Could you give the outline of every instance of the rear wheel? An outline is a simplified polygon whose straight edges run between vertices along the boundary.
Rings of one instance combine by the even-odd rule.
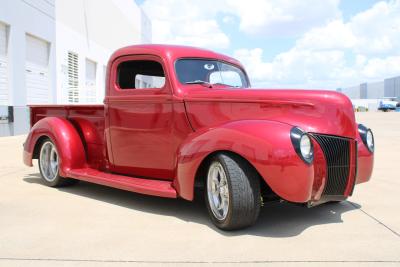
[[[212,221],[219,229],[230,230],[244,228],[254,224],[258,217],[261,203],[260,193],[259,176],[257,172],[244,160],[239,157],[230,154],[220,153],[213,157],[209,165],[205,187],[205,196],[207,207]]]
[[[53,187],[65,186],[68,185],[73,184],[77,182],[77,180],[73,179],[64,178],[59,175],[59,161],[60,163],[58,152],[56,147],[54,143],[50,139],[46,139],[41,145],[40,149],[39,158],[38,163],[39,161],[39,168],[42,179],[46,185]]]

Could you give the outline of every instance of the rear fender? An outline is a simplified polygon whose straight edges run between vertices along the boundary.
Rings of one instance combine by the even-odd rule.
[[[314,173],[314,167],[303,162],[296,153],[290,139],[290,135],[291,125],[273,121],[259,120],[242,120],[227,123],[218,127],[196,132],[190,135],[183,143],[178,151],[177,173],[174,185],[179,195],[185,199],[192,200],[194,193],[194,184],[197,172],[200,165],[207,156],[216,151],[229,151],[238,154],[252,164],[266,182],[274,192],[284,199],[295,202],[305,202],[309,200],[311,196]]]
[[[80,136],[72,124],[66,119],[55,117],[46,117],[46,118],[39,120],[32,128],[24,145],[24,163],[29,166],[32,166],[32,159],[34,156],[35,147],[37,149],[40,141],[44,138],[50,138],[56,146],[58,151],[60,163],[60,176],[66,176],[69,170],[77,168],[82,168],[86,166],[86,161],[85,150]]]

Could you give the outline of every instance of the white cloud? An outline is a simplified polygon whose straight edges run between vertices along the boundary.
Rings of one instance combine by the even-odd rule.
[[[400,1],[396,1],[384,2],[380,2],[376,4],[370,9],[364,12],[358,14],[351,19],[347,26],[349,27],[357,38],[358,42],[355,48],[357,52],[369,54],[384,54],[388,55],[394,53],[398,53],[400,49]]]
[[[234,21],[234,17],[232,16],[224,16],[222,20],[224,23],[228,24],[232,24]]]
[[[153,27],[153,43],[162,43],[190,45],[213,48],[227,48],[231,42],[228,37],[220,28],[215,17],[217,10],[211,9],[207,11],[207,7],[211,7],[213,2],[210,0],[204,0],[204,3],[198,4],[194,4],[190,1],[174,0],[146,0],[142,6],[147,15],[151,18]]]
[[[153,28],[153,41],[161,43],[185,44],[215,48],[227,48],[230,44],[229,38],[221,29],[217,22],[220,16],[225,24],[231,24],[237,20],[241,31],[245,34],[269,36],[298,36],[313,27],[339,17],[340,13],[338,6],[339,0],[304,0],[300,1],[284,0],[254,0],[250,2],[241,0],[220,0],[216,1],[208,0],[197,1],[189,0],[146,0],[141,6],[152,20]]]
[[[400,28],[400,1],[393,1],[389,2],[379,2],[369,9],[356,15],[345,24],[341,18],[330,22],[323,26],[312,29],[299,39],[297,43],[297,47],[312,49],[341,49],[352,48],[356,53],[375,54],[388,54],[399,51],[400,47],[400,40],[399,36]]]
[[[341,73],[345,67],[345,61],[344,52],[339,50],[321,51],[311,51],[294,48],[284,53],[279,54],[270,62],[264,62],[262,59],[263,49],[257,48],[252,50],[242,49],[235,51],[234,56],[238,58],[245,65],[249,75],[253,82],[254,87],[261,87],[265,86],[279,88],[292,88],[303,87],[312,88],[321,87],[322,84],[331,88],[335,88],[338,76],[346,76]]]
[[[318,49],[320,50],[337,49],[353,48],[357,41],[356,37],[348,26],[341,20],[335,20],[322,27],[315,28],[304,34],[302,38],[297,41],[296,46],[303,49]]]
[[[293,48],[277,55],[269,63],[262,60],[263,51],[261,48],[251,49],[240,49],[235,52],[235,56],[247,66],[249,74],[253,79],[256,86],[301,87],[312,88],[323,87],[332,89],[361,82],[379,80],[400,74],[400,0],[387,2],[379,2],[369,9],[356,15],[346,23],[341,19],[328,22],[324,27],[317,27],[310,30],[297,40]]]
[[[378,77],[388,77],[398,75],[400,74],[400,56],[387,56],[389,57],[381,58],[372,58],[370,59],[362,66],[361,71],[361,76],[366,78],[367,79],[375,79]]]
[[[258,34],[278,36],[297,36],[314,26],[324,23],[339,17],[341,14],[338,8],[339,0],[304,0],[300,1],[286,0],[254,0],[250,2],[241,0],[229,0],[226,5],[230,11],[239,17],[240,21],[240,28],[243,32],[253,34]]]
[[[365,11],[355,15],[347,21],[343,20],[339,6],[339,0],[304,0],[300,1],[286,0],[252,0],[250,3],[242,0],[221,0],[217,1],[207,0],[198,1],[188,0],[147,0],[141,5],[152,20],[153,28],[153,42],[191,45],[214,49],[228,49],[233,41],[222,29],[220,25],[234,27],[238,24],[242,35],[238,38],[245,38],[250,35],[256,37],[294,36],[298,38],[293,47],[287,51],[279,54],[269,61],[263,61],[263,49],[268,49],[268,44],[262,48],[253,48],[245,47],[234,52],[234,56],[244,63],[255,85],[276,87],[335,88],[367,81],[377,80],[400,74],[400,0],[381,1]]]

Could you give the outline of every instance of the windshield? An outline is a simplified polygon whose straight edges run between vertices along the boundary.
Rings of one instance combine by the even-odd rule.
[[[176,62],[175,66],[175,70],[179,81],[183,84],[204,84],[210,87],[217,85],[231,87],[245,88],[249,86],[246,76],[243,71],[239,68],[235,66],[216,60],[198,59],[181,59]]]

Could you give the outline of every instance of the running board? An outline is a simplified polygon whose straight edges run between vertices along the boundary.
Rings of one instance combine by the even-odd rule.
[[[148,179],[132,177],[102,172],[94,169],[88,168],[83,168],[81,169],[72,169],[67,172],[67,177],[107,186],[120,189],[143,194],[163,197],[170,198],[177,198],[176,190],[172,186],[172,181]]]

